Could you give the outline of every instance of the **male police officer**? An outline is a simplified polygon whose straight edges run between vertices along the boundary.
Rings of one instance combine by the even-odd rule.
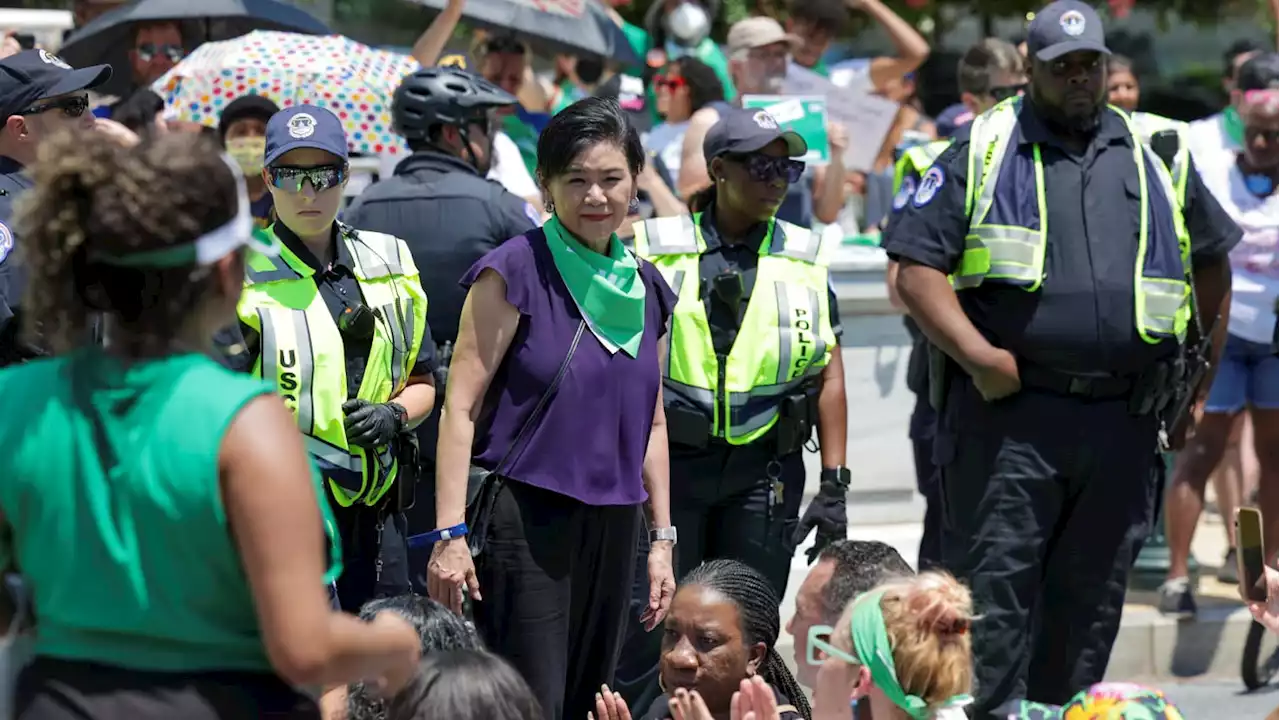
[[[972,122],[924,175],[885,250],[901,264],[896,288],[925,335],[953,361],[935,443],[945,506],[944,563],[970,585],[983,615],[974,628],[978,717],[992,717],[1000,703],[1019,698],[1062,704],[1080,689],[1102,679],[1119,625],[1127,574],[1154,512],[1156,445],[1162,420],[1151,408],[1168,401],[1192,312],[1190,293],[1209,324],[1229,293],[1228,252],[1241,233],[1201,184],[1184,147],[1166,162],[1142,142],[1125,115],[1105,107],[1106,54],[1103,29],[1096,12],[1079,0],[1058,0],[1037,14],[1028,31],[1031,80],[1030,97],[1008,99]]]
[[[345,211],[344,220],[357,228],[403,237],[421,273],[421,281],[432,299],[427,313],[433,342],[441,348],[440,361],[446,369],[449,354],[445,346],[454,342],[466,292],[457,282],[478,259],[505,241],[533,229],[542,221],[539,212],[530,203],[508,192],[500,183],[486,178],[492,158],[492,138],[497,129],[491,110],[516,104],[517,98],[473,73],[456,67],[424,68],[405,78],[394,97],[392,111],[396,130],[405,137],[413,154],[398,165],[392,177],[369,188]],[[435,527],[434,492],[419,492],[409,515],[410,532],[427,532]],[[438,411],[418,428],[425,478],[433,475]],[[410,567],[425,568],[430,546],[410,550]],[[412,577],[418,590],[425,593],[425,578],[417,573]],[[442,386],[436,401],[441,404],[444,394]]]
[[[19,322],[16,317],[26,281],[25,272],[11,255],[14,245],[12,227],[13,202],[32,184],[24,168],[33,163],[41,140],[60,130],[92,130],[95,120],[89,110],[87,91],[104,83],[111,77],[111,66],[102,65],[76,70],[59,58],[43,50],[27,50],[0,60],[0,113],[5,117],[0,132],[0,366],[16,363],[37,355],[39,351],[18,339]]]
[[[941,564],[942,504],[933,459],[935,412],[928,401],[927,380],[927,343],[910,315],[904,317],[904,323],[913,343],[907,371],[907,386],[917,397],[908,428],[912,443],[918,490],[926,499],[926,509],[919,551],[919,565],[922,569]],[[1016,47],[1000,38],[987,38],[969,48],[958,63],[957,78],[963,105],[970,114],[969,120],[1004,100],[1021,94],[1026,84],[1022,58]],[[920,178],[951,143],[951,138],[909,148],[895,166],[894,198],[884,233],[885,243],[914,193]],[[890,299],[897,306],[902,306],[895,287],[899,264],[890,260],[886,272]]]

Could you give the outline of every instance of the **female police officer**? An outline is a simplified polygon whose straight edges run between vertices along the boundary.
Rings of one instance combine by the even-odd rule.
[[[845,536],[845,496],[851,473],[845,468],[846,402],[838,340],[838,319],[827,266],[834,244],[816,233],[774,217],[790,185],[802,177],[807,146],[797,133],[781,130],[774,118],[760,110],[727,109],[704,140],[704,153],[713,185],[691,198],[693,216],[658,218],[636,225],[635,251],[660,269],[678,296],[664,361],[664,396],[670,444],[672,522],[680,533],[677,576],[683,576],[706,559],[735,557],[761,572],[783,594],[795,546],[817,527],[816,550]],[[616,686],[633,707],[645,708],[658,694],[655,668],[662,633],[646,634],[638,623],[631,623]],[[798,518],[805,482],[802,449],[817,427],[823,466],[821,489],[801,523]],[[645,583],[637,578],[636,603],[649,598]]]
[[[376,595],[398,594],[410,591],[403,510],[411,497],[417,459],[405,432],[431,412],[435,392],[431,373],[436,362],[425,319],[427,300],[411,255],[403,242],[389,235],[358,231],[335,221],[348,173],[346,136],[339,119],[327,110],[302,104],[279,112],[268,121],[263,175],[273,197],[277,220],[269,229],[283,246],[279,258],[252,253],[247,260],[246,286],[238,311],[245,349],[234,363],[274,383],[299,422],[307,448],[325,478],[343,546],[345,570],[336,587],[342,608],[353,612]]]

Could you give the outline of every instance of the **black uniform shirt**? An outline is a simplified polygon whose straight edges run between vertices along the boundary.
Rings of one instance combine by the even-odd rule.
[[[397,166],[393,176],[368,188],[344,213],[344,221],[356,228],[391,234],[407,242],[429,298],[428,319],[436,345],[455,340],[466,290],[459,286],[459,279],[485,254],[507,240],[530,231],[540,224],[540,215],[532,205],[505,190],[499,183],[481,177],[470,164],[442,153],[423,151],[406,158]]]
[[[1019,360],[1067,372],[1133,375],[1176,350],[1173,342],[1145,343],[1135,330],[1134,277],[1139,228],[1139,181],[1131,137],[1125,122],[1113,111],[1104,111],[1097,134],[1082,154],[1073,153],[1050,132],[1028,103],[1023,104],[1014,140],[1022,152],[1030,152],[1029,145],[1039,142],[1043,159],[1048,231],[1044,279],[1037,293],[992,282],[958,293],[963,307],[977,328],[995,345],[1011,351]],[[891,259],[905,258],[949,274],[958,268],[970,222],[964,210],[970,128],[964,127],[934,165],[943,172],[943,181],[932,198],[913,197],[884,246]],[[1224,256],[1239,240],[1242,233],[1200,181],[1197,171],[1190,167],[1184,215],[1191,238],[1193,259],[1199,261]],[[1149,192],[1159,192],[1155,178],[1149,178]],[[1034,199],[1034,187],[1023,190]]]
[[[9,356],[12,350],[8,345],[15,341],[18,330],[17,314],[26,284],[26,272],[13,256],[16,240],[13,228],[13,205],[19,196],[33,184],[22,165],[7,157],[0,157],[0,359]]]
[[[714,224],[714,202],[701,215],[700,227],[706,249],[699,258],[700,288],[712,334],[713,347],[718,355],[728,355],[736,338],[754,286],[761,245],[768,231],[768,224],[763,223],[749,231],[742,243],[723,243]],[[715,277],[730,272],[740,273],[742,292],[736,314],[730,306],[716,298]],[[836,294],[828,283],[830,320],[838,343],[842,334]]]
[[[333,261],[326,269],[296,235],[282,223],[276,223],[273,230],[281,243],[315,271],[314,279],[317,284],[319,292],[336,323],[344,310],[353,309],[363,303],[359,285],[354,273],[355,263],[345,242],[337,242]],[[346,362],[347,398],[356,397],[365,372],[372,339],[357,339],[344,332],[343,339]],[[246,351],[231,359],[231,364],[236,370],[247,372],[251,370],[260,350],[258,334],[252,328],[242,323],[238,328],[243,335]],[[435,347],[430,341],[430,327],[424,329],[423,341],[410,375],[416,377],[428,375],[436,369]],[[221,345],[228,347],[234,344],[225,342],[225,334]],[[375,323],[385,323],[384,319],[375,317]],[[335,242],[338,228],[334,225]]]

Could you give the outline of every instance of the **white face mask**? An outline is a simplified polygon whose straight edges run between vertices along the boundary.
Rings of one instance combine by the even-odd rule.
[[[709,35],[711,27],[710,17],[702,6],[694,2],[683,2],[665,18],[666,28],[678,43],[687,47],[694,47]]]

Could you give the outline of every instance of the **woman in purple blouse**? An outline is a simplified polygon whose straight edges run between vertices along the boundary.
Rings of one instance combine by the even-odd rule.
[[[512,662],[533,688],[549,720],[586,718],[602,685],[613,681],[634,578],[635,546],[646,520],[653,543],[648,559],[651,599],[641,619],[651,629],[663,620],[675,590],[671,557],[676,538],[669,519],[667,434],[660,390],[659,345],[676,298],[656,269],[624,249],[615,233],[632,206],[645,155],[637,135],[614,100],[588,97],[554,116],[538,141],[538,176],[552,217],[544,227],[508,241],[481,259],[461,280],[469,292],[463,308],[440,425],[437,476],[437,541],[427,570],[430,596],[460,612],[464,585],[475,605],[475,623],[487,646]],[[471,463],[495,473],[482,497],[476,537],[466,536],[468,467]],[[547,396],[578,333],[580,338],[561,378]],[[547,403],[521,433],[545,394]],[[480,550],[474,564],[468,542]]]

